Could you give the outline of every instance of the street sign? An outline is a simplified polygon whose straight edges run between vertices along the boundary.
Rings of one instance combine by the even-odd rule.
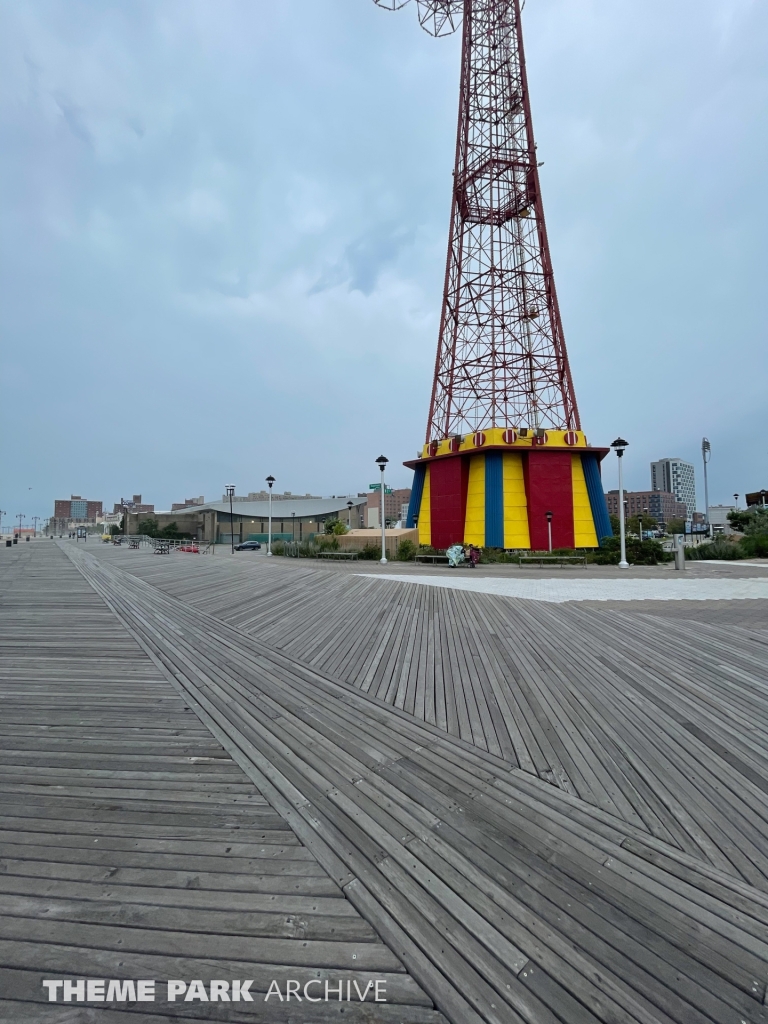
[[[380,491],[381,487],[380,483],[369,484],[369,490]],[[385,494],[392,494],[393,492],[391,488],[385,485]]]

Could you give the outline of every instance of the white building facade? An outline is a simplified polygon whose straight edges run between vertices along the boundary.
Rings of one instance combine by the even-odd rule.
[[[653,491],[666,491],[675,495],[676,499],[686,505],[687,513],[686,520],[691,523],[696,506],[695,473],[693,464],[678,458],[667,458],[651,463],[651,485]]]

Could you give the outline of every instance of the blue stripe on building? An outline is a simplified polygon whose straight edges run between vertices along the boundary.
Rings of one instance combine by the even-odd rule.
[[[419,464],[415,469],[406,523],[406,528],[414,528],[414,517],[418,516],[422,498],[426,472],[426,464]]]
[[[485,546],[503,548],[504,542],[503,486],[503,470],[502,453],[497,451],[491,451],[485,454]]]
[[[581,454],[582,462],[587,490],[598,541],[602,541],[603,538],[614,536],[610,522],[597,458],[594,454]]]

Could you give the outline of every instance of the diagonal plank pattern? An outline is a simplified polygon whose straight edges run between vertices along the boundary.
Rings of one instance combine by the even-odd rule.
[[[370,978],[385,979],[389,1004],[378,1011],[381,1021],[444,1024],[444,1018],[307,847],[190,707],[184,693],[172,684],[58,547],[34,544],[0,561],[0,738],[0,1021],[50,1022],[123,1019],[116,1009],[41,1004],[43,977],[253,979],[254,1002],[231,1009],[179,1003],[176,1014],[207,1019],[279,1022],[292,1016],[262,998],[275,979],[284,991],[287,978],[358,981],[362,991]],[[302,1021],[371,1021],[369,1006],[329,1004],[314,1007]],[[167,1019],[174,1006],[166,1003],[161,1016],[141,1015],[148,1023]]]
[[[111,551],[105,556],[158,588],[253,635],[261,641],[504,760],[668,844],[768,891],[768,641],[761,630],[732,626],[700,625],[590,605],[551,605],[352,576],[344,572],[222,560],[156,559]]]
[[[387,944],[449,1019],[457,1024],[580,1024],[587,1021],[702,1024],[768,1021],[764,1003],[768,973],[768,895],[741,877],[729,860],[724,867],[653,835],[646,825],[628,821],[384,703],[176,599],[110,563],[69,547],[67,552],[150,655],[185,692],[199,716]]]

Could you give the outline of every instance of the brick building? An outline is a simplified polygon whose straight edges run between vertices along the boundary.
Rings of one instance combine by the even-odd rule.
[[[103,516],[103,502],[83,498],[77,495],[71,495],[70,499],[56,499],[54,507],[54,519],[59,521],[72,522],[95,522],[97,518]]]
[[[640,514],[646,514],[660,524],[666,523],[672,519],[687,519],[687,507],[685,503],[677,500],[674,494],[667,491],[651,490],[650,491],[624,492],[627,519]],[[605,496],[609,514],[619,516],[619,490],[608,491]]]
[[[196,506],[201,506],[206,503],[202,495],[198,497],[185,499],[182,503],[172,503],[171,507],[171,511],[174,511]]]
[[[387,525],[393,525],[401,519],[402,506],[410,502],[411,488],[392,489],[385,487],[384,506],[385,521]],[[365,494],[359,494],[358,497],[367,497],[367,505],[365,517],[365,526],[370,527],[380,527],[380,518],[381,498],[379,489],[370,491]]]
[[[149,513],[154,512],[155,508],[154,504],[142,503],[142,494],[134,494],[131,500],[121,498],[120,502],[114,504],[113,510],[113,514],[122,514],[126,511],[133,513]]]

